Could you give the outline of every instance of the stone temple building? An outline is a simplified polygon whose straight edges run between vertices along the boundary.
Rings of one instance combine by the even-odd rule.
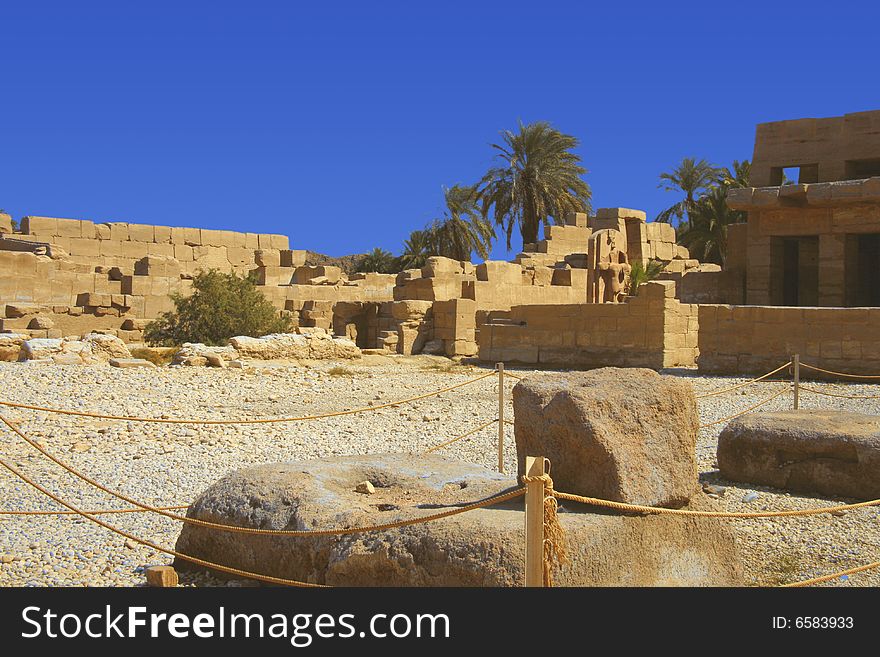
[[[845,307],[880,306],[880,110],[827,118],[764,123],[757,127],[751,174],[754,188],[729,190],[729,207],[748,212],[743,273],[746,304],[764,305]]]

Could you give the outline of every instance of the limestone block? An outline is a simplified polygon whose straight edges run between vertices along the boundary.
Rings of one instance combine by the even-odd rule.
[[[192,247],[201,245],[200,229],[196,228],[178,227],[171,227],[171,240],[174,245],[183,245]]]
[[[520,265],[503,261],[487,261],[478,265],[475,270],[477,281],[491,281],[497,284],[505,284],[520,285],[522,282],[522,268]]]
[[[245,233],[245,247],[252,250],[255,250],[259,248],[259,242],[258,235],[254,233]]]
[[[111,231],[109,225],[103,223],[101,224],[95,224],[95,235],[97,239],[102,240],[107,240],[111,239]]]
[[[824,409],[774,412],[756,412],[734,419],[721,432],[718,445],[718,463],[722,476],[731,480],[771,486],[785,490],[867,500],[880,497],[880,422],[876,416]]]
[[[0,212],[0,233],[4,233],[8,234],[13,232],[12,223],[12,217],[8,214]]]
[[[646,213],[643,211],[633,209],[616,207],[617,208],[599,208],[596,212],[596,217],[599,219],[634,219],[642,222],[646,222]]]
[[[106,224],[110,230],[110,239],[116,241],[129,241],[129,224],[122,222],[110,222]]]
[[[145,224],[128,224],[128,239],[131,241],[149,243],[154,242],[155,234],[153,225]]]
[[[0,333],[0,361],[12,362],[18,360],[23,344],[30,336],[20,333]]]
[[[34,216],[24,216],[21,221],[21,229],[24,234],[35,235],[49,237],[57,235],[57,221],[55,218]]]
[[[158,244],[172,244],[172,228],[167,226],[154,226],[154,237],[153,241]]]
[[[284,249],[279,251],[281,263],[280,264],[285,267],[298,267],[305,264],[306,256],[306,250],[296,250]]]
[[[541,454],[553,462],[553,478],[556,488],[584,495],[644,505],[680,506],[688,502],[697,489],[697,470],[694,452],[699,421],[693,390],[689,384],[671,377],[662,377],[652,370],[604,368],[593,371],[531,376],[518,383],[513,390],[517,450],[520,475],[524,471],[525,455]]]
[[[175,243],[173,246],[173,257],[182,263],[189,263],[194,261],[194,256],[193,247],[185,244],[179,244]]]
[[[134,270],[135,276],[168,277],[179,277],[181,270],[180,262],[171,256],[149,255],[135,262]]]
[[[255,251],[248,251],[251,255],[253,260],[258,266],[269,267],[278,267],[282,266],[281,251],[270,249],[259,249]]]
[[[147,245],[147,254],[150,256],[159,256],[171,258],[174,258],[174,245],[167,243],[152,243]]]

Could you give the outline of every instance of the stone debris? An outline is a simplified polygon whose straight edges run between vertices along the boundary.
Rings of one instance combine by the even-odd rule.
[[[159,566],[148,566],[144,571],[149,586],[156,587],[176,587],[179,583],[178,575],[175,569],[171,566],[165,565]]]
[[[130,368],[139,367],[154,368],[155,364],[147,360],[139,358],[111,358],[109,364],[114,367],[123,368]]]
[[[371,495],[375,493],[375,488],[370,481],[364,481],[356,485],[355,491],[358,493]]]

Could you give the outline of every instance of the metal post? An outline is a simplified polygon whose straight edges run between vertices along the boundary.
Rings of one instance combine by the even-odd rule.
[[[545,472],[545,457],[525,457],[525,476],[534,480],[526,482],[525,505],[525,587],[544,587],[543,561],[544,547],[544,506],[545,486],[544,481],[540,478]]]
[[[795,354],[792,356],[793,376],[793,406],[794,410],[799,410],[799,394],[800,372],[799,354]]]
[[[498,377],[498,473],[504,473],[504,439],[505,433],[504,410],[505,401],[504,400],[504,362],[497,363]]]

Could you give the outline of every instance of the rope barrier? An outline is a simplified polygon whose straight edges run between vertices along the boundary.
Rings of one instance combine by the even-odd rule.
[[[628,512],[633,512],[647,514],[658,514],[707,517],[748,519],[778,517],[809,516],[830,513],[880,505],[880,499],[873,500],[857,503],[810,509],[757,512],[735,512],[703,511],[683,509],[674,509],[653,506],[637,505],[555,491],[555,496],[561,499]]]
[[[431,453],[477,433],[498,421],[497,417],[471,430],[466,433],[452,439],[439,444],[430,448],[425,451],[425,454]]]
[[[809,369],[835,376],[846,377],[857,379],[868,379],[875,380],[880,379],[880,375],[864,375],[845,373],[820,368],[816,366],[801,362],[800,365]]]
[[[757,408],[766,404],[775,399],[789,390],[790,388],[786,387],[775,394],[752,406],[736,414],[711,422],[699,425],[698,429],[701,429],[716,425],[744,415]]]
[[[143,539],[112,525],[64,500],[28,477],[9,464],[4,459],[0,458],[0,465],[26,483],[44,494],[57,503],[65,507],[74,513],[112,532],[146,547],[197,565],[240,577],[243,577],[272,584],[309,588],[327,588],[323,585],[264,575],[212,562],[185,554],[176,550],[163,547],[151,541]]]
[[[510,377],[516,380],[522,380],[526,377],[519,375],[514,374],[507,370],[506,369],[504,373],[505,377]]]
[[[124,416],[100,414],[91,412],[49,408],[4,401],[0,401],[0,406],[38,411],[50,413],[100,419],[167,424],[228,425],[242,425],[295,422],[342,416],[364,412],[373,411],[416,401],[434,396],[460,388],[495,375],[494,371],[466,381],[432,392],[408,398],[379,405],[313,415],[296,417],[264,418],[257,418],[230,420],[200,420],[165,418],[148,418],[132,416]]]
[[[11,511],[5,510],[0,510],[0,515],[23,516],[38,516],[61,515],[77,515],[77,513],[72,511],[48,510]],[[84,512],[90,515],[103,515],[116,514],[139,513],[149,512],[149,509],[136,508],[132,509],[116,509],[94,510]],[[187,509],[189,505],[178,505],[174,506],[156,507],[160,510],[166,511]]]
[[[793,363],[789,361],[768,373],[761,376],[742,383],[719,390],[695,396],[697,400],[718,395],[738,389],[763,380],[777,373]]]
[[[831,397],[850,399],[861,399],[865,400],[874,399],[880,399],[880,395],[870,395],[866,396],[854,395],[847,395],[819,390],[811,387],[800,384],[799,387],[800,389],[814,394]]]
[[[143,503],[131,497],[110,489],[56,457],[27,436],[0,414],[0,421],[7,426],[22,439],[56,464],[76,477],[101,491],[146,511],[152,512],[180,522],[224,531],[254,535],[293,536],[333,536],[380,531],[432,521],[464,513],[481,507],[506,501],[524,493],[524,489],[508,492],[446,511],[417,518],[370,526],[327,530],[275,530],[236,526],[206,521],[168,512],[154,506]]]
[[[802,580],[782,585],[783,588],[792,588],[808,586],[834,580],[844,576],[847,576],[880,567],[880,560],[875,562],[861,566],[818,577]]]

